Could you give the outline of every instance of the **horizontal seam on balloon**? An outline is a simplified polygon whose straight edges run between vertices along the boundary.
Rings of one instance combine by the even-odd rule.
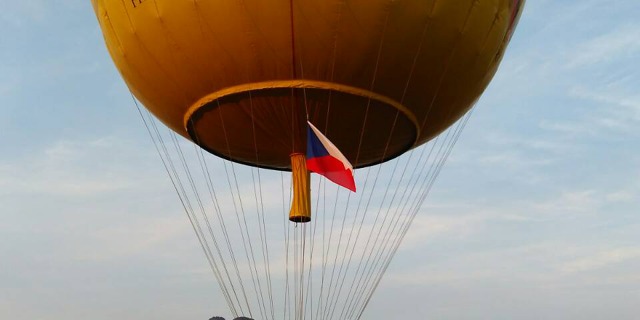
[[[371,99],[378,101],[390,106],[404,114],[413,125],[415,130],[415,139],[412,144],[414,146],[420,135],[420,127],[417,118],[409,109],[399,102],[386,96],[364,89],[336,83],[312,80],[295,79],[297,80],[285,80],[260,82],[243,84],[222,89],[207,95],[200,99],[189,108],[184,115],[183,122],[184,128],[188,131],[188,124],[192,116],[201,108],[207,104],[225,97],[237,94],[260,90],[289,88],[322,89],[336,91]]]

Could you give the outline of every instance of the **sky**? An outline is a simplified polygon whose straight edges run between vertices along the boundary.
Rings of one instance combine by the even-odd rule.
[[[365,314],[364,319],[634,319],[640,311],[640,55],[640,2],[636,0],[530,0],[496,76],[478,103],[474,113]],[[8,319],[206,319],[215,314],[220,296],[201,252],[125,86],[108,55],[90,1],[0,0],[0,259],[0,317]]]

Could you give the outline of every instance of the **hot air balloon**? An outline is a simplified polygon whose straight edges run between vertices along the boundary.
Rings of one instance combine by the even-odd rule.
[[[197,146],[195,163],[203,170],[191,170],[180,146],[183,140],[171,135],[178,154],[170,156],[153,119],[141,112],[183,204],[228,305],[234,316],[251,313],[265,319],[285,316],[351,319],[359,319],[466,121],[465,117],[487,86],[498,68],[525,1],[521,0],[235,0],[91,0],[110,55],[137,102],[171,130]],[[328,197],[324,180],[311,178],[306,166],[307,121],[338,148],[357,172],[358,195],[341,190]],[[287,266],[282,308],[274,307],[276,273],[269,259],[269,249],[282,245],[267,241],[272,220],[281,223],[280,216],[264,210],[264,193],[278,183],[287,180],[280,199],[289,222],[284,225],[286,246],[282,258]],[[323,218],[322,262],[314,261],[312,242],[320,237],[315,228]],[[251,174],[253,191],[242,192],[237,171]],[[227,175],[211,175],[207,163],[215,155]],[[237,221],[242,243],[235,243],[224,221]],[[184,191],[194,185],[193,176],[204,179],[204,191]],[[201,204],[201,193],[213,193],[211,207]],[[226,191],[215,193],[214,183],[227,179]],[[234,209],[223,209],[218,194],[224,194]],[[243,197],[249,192],[257,204],[251,208]],[[176,168],[185,170],[187,182],[182,182]],[[241,271],[237,260],[244,259],[248,270]],[[344,207],[344,214],[336,216],[338,204]],[[254,219],[246,218],[249,211],[257,212]],[[259,248],[250,240],[260,238]],[[199,203],[190,207],[190,199]]]

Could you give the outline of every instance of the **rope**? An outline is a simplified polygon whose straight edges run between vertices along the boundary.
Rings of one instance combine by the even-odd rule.
[[[163,140],[157,129],[151,117],[147,120],[143,114],[137,101],[130,91],[131,98],[138,112],[151,139],[157,153],[160,158],[164,168],[180,201],[184,211],[187,216],[196,235],[211,269],[222,290],[227,305],[232,313],[237,316],[237,310],[221,277],[217,266],[212,258],[211,252],[207,244],[203,239],[201,230],[196,222],[193,218],[193,211],[189,202],[188,198],[184,197],[180,190],[185,190],[181,187],[181,183],[169,156]],[[155,129],[152,131],[151,126]]]
[[[432,187],[435,181],[442,169],[444,164],[448,158],[452,151],[468,121],[472,113],[470,111],[461,122],[461,124],[454,135],[455,137],[450,144],[446,153],[441,159],[435,174],[433,174],[427,188],[425,188],[418,202],[414,207],[410,215],[410,220],[406,225],[391,254],[385,263],[383,270],[376,279],[374,287],[367,296],[364,304],[361,308],[356,319],[360,319],[366,307],[370,301],[373,293],[378,286],[381,280],[389,266],[392,259],[398,249],[400,244],[406,235],[409,229],[409,227],[415,218],[421,206]]]
[[[272,319],[275,319],[273,303],[272,282],[271,284],[269,253],[268,244],[266,233],[266,223],[264,217],[264,202],[262,196],[262,190],[260,173],[260,169],[251,168],[251,172],[252,176],[255,202],[256,202],[256,211],[259,224],[259,231],[264,265],[265,278],[267,281],[268,296]],[[256,163],[259,163],[259,159],[256,134],[253,102],[251,93],[249,93],[250,107],[252,130],[254,145],[255,159]],[[258,201],[258,195],[256,191],[256,184],[254,172],[257,170],[259,195],[260,199]]]
[[[236,213],[236,219],[240,232],[247,262],[248,268],[251,275],[254,291],[259,306],[259,310],[263,319],[266,318],[264,313],[264,300],[261,296],[262,289],[259,290],[260,284],[252,245],[247,223],[244,207],[238,183],[237,175],[235,171],[235,166],[233,162],[230,162],[231,172],[230,176],[226,161],[223,161],[224,167],[229,188],[232,194],[234,209]],[[222,112],[218,105],[220,111],[219,114],[227,149],[228,156],[231,157],[231,151],[225,124],[222,114]],[[236,204],[234,192],[234,187],[237,192],[238,202],[238,207]],[[253,317],[251,309],[249,309],[250,316]],[[233,182],[232,184],[231,177],[233,175]],[[240,216],[240,215],[242,215],[242,221]]]

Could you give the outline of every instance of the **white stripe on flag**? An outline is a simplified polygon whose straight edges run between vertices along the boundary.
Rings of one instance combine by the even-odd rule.
[[[345,167],[345,169],[349,169],[353,172],[353,168],[351,164],[335,145],[318,130],[311,122],[307,121],[307,122],[310,127],[314,132],[320,141],[327,150],[331,156],[341,161]]]

